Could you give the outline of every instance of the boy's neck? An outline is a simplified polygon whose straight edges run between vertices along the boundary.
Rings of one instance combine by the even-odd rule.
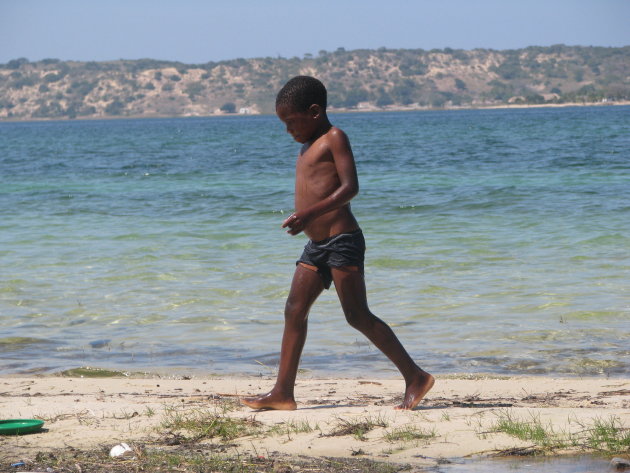
[[[314,134],[311,139],[307,143],[310,145],[318,139],[329,131],[333,127],[329,120],[327,116],[324,112],[320,118],[317,128]]]

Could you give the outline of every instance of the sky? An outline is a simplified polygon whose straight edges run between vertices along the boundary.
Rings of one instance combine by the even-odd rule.
[[[0,0],[0,64],[21,57],[34,61],[49,58],[84,61],[149,58],[195,64],[239,58],[317,55],[321,50],[332,51],[342,47],[348,50],[385,48],[460,49],[488,48],[497,50],[558,44],[590,46],[630,46],[630,0],[240,0]]]

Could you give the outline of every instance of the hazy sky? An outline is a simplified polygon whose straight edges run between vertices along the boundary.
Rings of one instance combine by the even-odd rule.
[[[630,45],[630,0],[266,0],[0,0],[0,63],[23,56],[31,60],[54,58],[65,60],[98,60],[151,58],[197,63],[237,58],[316,55],[320,50],[371,48],[478,48],[509,49],[537,45],[545,46],[562,43],[569,45],[619,46]]]

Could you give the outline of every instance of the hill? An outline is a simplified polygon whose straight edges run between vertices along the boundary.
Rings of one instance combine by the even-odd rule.
[[[0,65],[0,120],[59,118],[152,117],[165,116],[202,116],[226,113],[273,113],[275,94],[287,79],[298,74],[316,75],[329,87],[329,103],[332,108],[372,110],[501,106],[507,104],[584,103],[626,101],[630,99],[630,46],[615,48],[555,45],[511,50],[397,49],[321,51],[317,56],[306,55],[302,58],[259,58],[192,64],[147,59],[100,62],[80,62],[49,59],[33,62],[21,57]]]

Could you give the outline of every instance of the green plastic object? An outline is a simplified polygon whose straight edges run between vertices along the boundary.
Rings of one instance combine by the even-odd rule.
[[[19,435],[31,433],[38,431],[42,428],[44,421],[33,419],[10,419],[8,420],[0,420],[0,435]]]

